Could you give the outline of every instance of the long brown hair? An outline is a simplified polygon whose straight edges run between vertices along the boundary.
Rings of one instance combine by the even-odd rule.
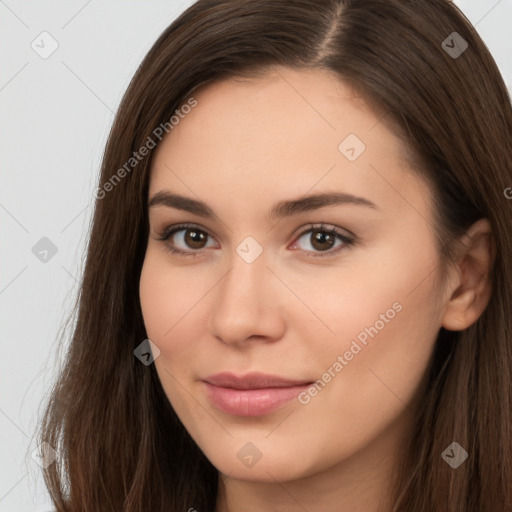
[[[251,76],[272,66],[330,69],[386,114],[384,121],[407,143],[416,170],[428,179],[435,191],[436,225],[442,262],[450,261],[454,240],[479,218],[490,219],[497,251],[491,273],[493,291],[489,304],[477,322],[460,333],[441,328],[427,376],[428,382],[412,439],[397,469],[394,512],[499,512],[512,510],[512,203],[503,191],[512,185],[512,110],[510,98],[493,58],[471,24],[451,1],[441,0],[200,0],[178,17],[157,40],[137,70],[117,112],[104,155],[91,232],[70,345],[46,404],[37,438],[57,450],[57,460],[44,471],[45,482],[58,511],[119,512],[215,510],[218,473],[181,424],[164,393],[154,366],[141,364],[133,350],[147,338],[141,312],[138,286],[148,236],[147,191],[153,150],[135,163],[125,164],[152,137],[190,97],[196,86],[232,76]],[[442,451],[456,440],[470,455],[455,471],[441,458]]]

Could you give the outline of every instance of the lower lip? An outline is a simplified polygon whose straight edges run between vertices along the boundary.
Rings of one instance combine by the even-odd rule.
[[[209,397],[216,407],[226,413],[239,416],[251,417],[260,416],[272,412],[297,397],[300,393],[308,388],[312,384],[275,388],[266,388],[246,390],[235,389],[216,386],[205,382],[205,384]]]

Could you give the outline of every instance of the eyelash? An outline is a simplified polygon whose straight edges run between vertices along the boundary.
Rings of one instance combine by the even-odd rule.
[[[304,235],[311,231],[319,231],[339,238],[343,243],[343,245],[334,250],[317,252],[309,251],[302,251],[308,253],[313,252],[310,257],[322,257],[331,256],[339,252],[343,247],[347,248],[351,246],[355,243],[355,239],[349,237],[343,234],[334,227],[329,228],[325,224],[322,223],[318,224],[309,224],[306,229],[300,232],[296,238],[294,244]],[[157,241],[166,242],[171,236],[180,231],[190,229],[195,229],[211,237],[210,233],[206,230],[197,225],[191,224],[181,224],[166,228],[163,232],[159,233],[156,239]],[[197,257],[199,250],[184,251],[168,246],[170,245],[165,244],[166,249],[170,252],[185,257]]]

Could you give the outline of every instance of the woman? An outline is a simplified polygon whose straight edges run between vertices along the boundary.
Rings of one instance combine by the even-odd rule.
[[[58,511],[257,511],[433,511],[497,512],[512,510],[512,351],[511,332],[512,258],[510,202],[506,191],[512,184],[512,107],[497,66],[475,30],[453,4],[444,0],[282,0],[204,1],[193,4],[160,37],[141,64],[122,101],[105,152],[73,339],[64,367],[49,400],[38,436],[57,450],[58,460],[44,471],[46,482]]]

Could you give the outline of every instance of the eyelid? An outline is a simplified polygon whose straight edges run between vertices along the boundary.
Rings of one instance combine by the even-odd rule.
[[[183,222],[185,223],[180,223],[169,225],[162,230],[163,231],[158,232],[160,239],[169,236],[174,233],[181,230],[186,229],[196,229],[199,231],[205,232],[208,236],[213,237],[211,231],[203,226],[196,224],[192,222]]]
[[[347,238],[355,240],[356,236],[348,230],[344,228],[340,228],[332,224],[321,222],[311,223],[302,226],[292,233],[292,238],[296,239],[303,235],[307,232],[313,229],[321,230],[328,232],[333,231]]]

